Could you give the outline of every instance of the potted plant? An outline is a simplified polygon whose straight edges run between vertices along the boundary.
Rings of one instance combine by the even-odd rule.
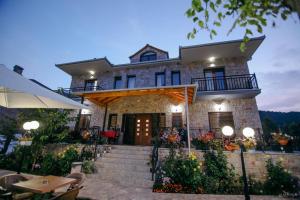
[[[254,152],[255,150],[256,144],[256,140],[254,138],[250,137],[247,138],[242,141],[246,150],[249,152]]]
[[[272,137],[274,141],[278,142],[281,146],[286,146],[291,138],[292,137],[286,134],[284,134],[280,132],[278,133],[272,133]]]

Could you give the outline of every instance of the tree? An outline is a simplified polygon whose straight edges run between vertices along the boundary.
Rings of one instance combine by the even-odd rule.
[[[268,20],[266,19],[272,19],[272,26],[276,26],[275,20],[280,17],[285,21],[293,12],[297,12],[300,19],[300,0],[192,0],[192,5],[186,12],[187,17],[192,19],[196,26],[192,31],[188,33],[187,37],[191,39],[195,38],[196,33],[200,30],[204,30],[208,31],[211,39],[217,35],[216,28],[220,27],[225,19],[231,17],[236,18],[228,32],[229,35],[235,27],[240,27],[244,29],[244,37],[240,47],[243,52],[246,48],[245,44],[249,41],[250,36],[253,35],[253,28],[255,28],[258,33],[263,33],[263,27],[267,26]]]
[[[268,144],[269,142],[270,141],[272,137],[271,133],[276,132],[278,130],[278,126],[270,119],[266,117],[267,118],[264,118],[262,122],[263,134],[264,139]]]
[[[16,119],[8,117],[2,118],[1,117],[0,124],[0,134],[5,136],[6,139],[5,140],[3,147],[1,151],[1,154],[6,154],[7,151],[10,144],[12,140],[16,139],[15,134],[17,133],[18,129],[17,123]]]

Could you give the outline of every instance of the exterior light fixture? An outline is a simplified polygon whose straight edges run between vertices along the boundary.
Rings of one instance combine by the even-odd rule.
[[[243,132],[243,135],[247,138],[254,138],[255,132],[252,128],[248,127],[244,128],[242,132]]]
[[[23,125],[23,129],[27,131],[34,130],[39,128],[39,122],[37,121],[32,121],[30,122],[25,122]]]
[[[224,126],[222,129],[223,136],[224,135],[228,137],[232,136],[234,132],[233,128],[230,126]]]
[[[221,103],[215,105],[215,109],[216,111],[220,111],[224,110],[224,105]]]
[[[95,71],[89,71],[90,74],[93,75],[95,74]]]
[[[215,67],[215,65],[216,64],[212,63],[211,62],[210,67]]]
[[[215,57],[212,56],[211,58],[210,56],[208,60],[211,62],[214,62],[215,61]]]
[[[176,105],[178,106],[172,105],[171,108],[172,113],[179,113],[183,111],[181,110],[183,110],[181,105]]]

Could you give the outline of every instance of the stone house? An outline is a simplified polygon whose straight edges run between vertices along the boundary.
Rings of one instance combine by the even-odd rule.
[[[252,127],[258,135],[261,130],[261,124],[255,97],[261,92],[258,86],[255,74],[250,74],[247,63],[265,38],[257,37],[250,40],[245,51],[241,52],[239,47],[242,40],[229,41],[199,45],[179,47],[179,57],[170,59],[168,52],[152,46],[148,44],[129,57],[131,63],[114,65],[106,58],[95,59],[66,63],[55,65],[60,69],[72,76],[70,89],[66,90],[72,95],[80,96],[83,103],[90,105],[91,109],[81,111],[79,126],[83,128],[94,126],[101,126],[104,130],[119,128],[123,134],[122,144],[149,145],[151,139],[156,133],[158,127],[176,127],[180,128],[187,124],[191,137],[211,130],[215,132],[218,137],[222,137],[221,128],[227,125],[233,127],[235,136],[242,136],[242,130],[246,127]]]

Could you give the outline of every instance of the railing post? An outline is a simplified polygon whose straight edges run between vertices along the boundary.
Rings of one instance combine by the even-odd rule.
[[[254,72],[253,76],[255,81],[256,86],[255,84],[256,88],[258,88],[258,82],[257,84],[256,74]]]

